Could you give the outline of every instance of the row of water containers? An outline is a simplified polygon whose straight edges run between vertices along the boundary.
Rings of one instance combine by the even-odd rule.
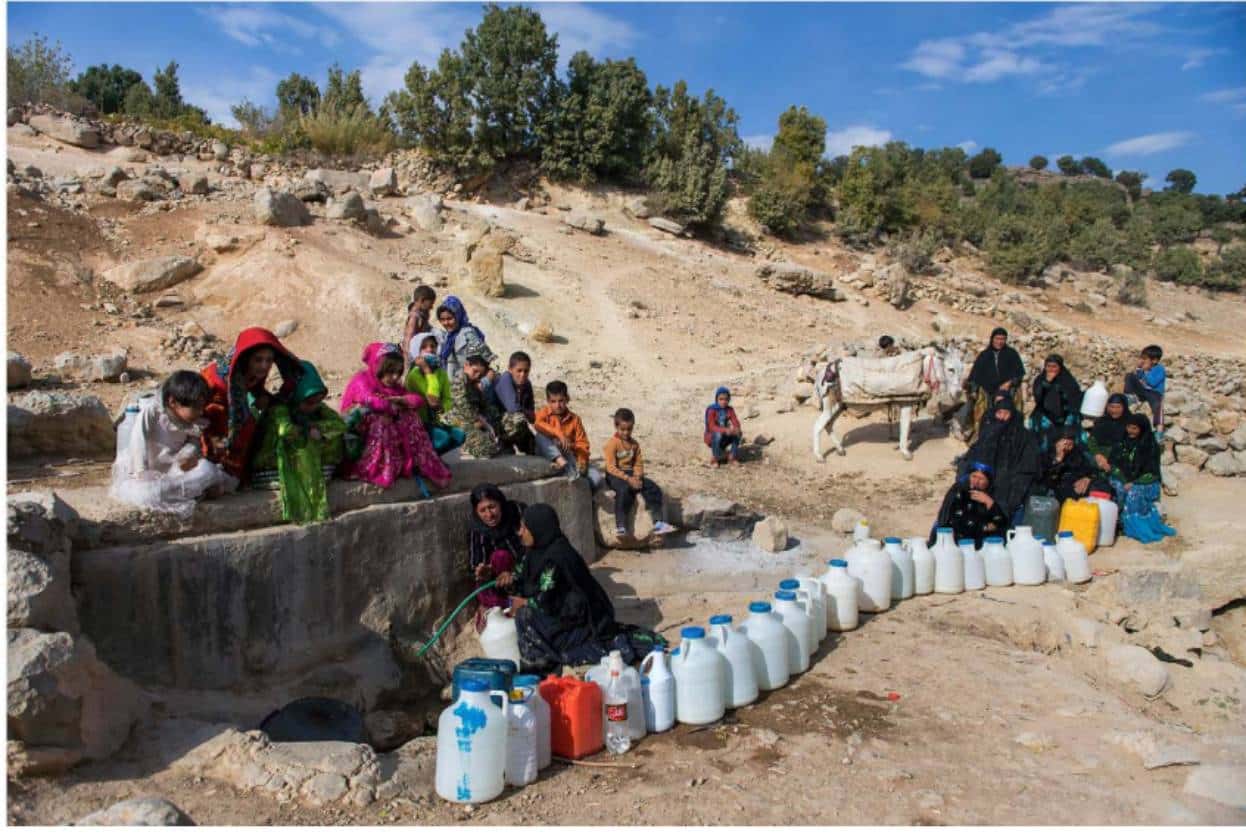
[[[472,671],[460,682],[456,671],[457,700],[441,714],[438,730],[436,791],[445,800],[479,804],[500,795],[505,785],[525,786],[557,755],[575,760],[601,750],[604,743],[604,692],[609,686],[611,669],[619,673],[627,694],[627,723],[631,741],[671,729],[676,722],[701,726],[719,721],[727,710],[751,704],[762,692],[781,688],[795,675],[805,672],[827,632],[855,630],[861,612],[880,613],[899,600],[932,593],[955,594],[988,586],[1037,585],[1049,580],[1087,581],[1091,576],[1086,548],[1068,532],[1061,532],[1057,543],[1037,541],[1028,527],[1020,526],[1003,537],[988,537],[980,551],[971,539],[955,543],[951,528],[938,528],[933,549],[923,537],[875,539],[863,537],[820,576],[799,576],[781,581],[771,600],[750,602],[748,617],[737,626],[730,614],[712,616],[708,626],[683,628],[679,647],[669,654],[657,648],[642,660],[638,671],[606,656],[586,674],[586,679],[516,675],[520,656],[512,622],[498,608],[490,612],[481,639],[489,658],[475,662],[485,668],[483,677]]]

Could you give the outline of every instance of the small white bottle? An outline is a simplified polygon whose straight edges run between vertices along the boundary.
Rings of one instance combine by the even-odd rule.
[[[609,681],[603,697],[606,720],[606,747],[609,752],[616,755],[625,753],[631,748],[631,738],[629,729],[628,708],[629,698],[627,689],[622,677],[622,660],[620,651],[612,651],[609,658]]]

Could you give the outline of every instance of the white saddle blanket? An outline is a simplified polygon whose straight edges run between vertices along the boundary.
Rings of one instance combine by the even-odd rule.
[[[924,353],[918,351],[885,358],[846,357],[841,360],[839,370],[841,395],[845,402],[871,402],[904,397],[918,397],[928,392],[922,377]]]

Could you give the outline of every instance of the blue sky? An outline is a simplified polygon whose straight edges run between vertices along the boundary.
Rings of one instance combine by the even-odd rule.
[[[1098,155],[1115,169],[1142,169],[1157,186],[1167,171],[1180,165],[1196,171],[1201,191],[1225,193],[1246,185],[1246,5],[1216,4],[726,4],[537,3],[533,5],[558,35],[562,64],[579,48],[599,57],[635,57],[653,85],[685,79],[695,92],[712,86],[741,116],[741,133],[755,144],[767,143],[782,109],[803,104],[828,122],[828,153],[844,153],[854,144],[898,139],[920,146],[997,147],[1009,164],[1022,164],[1034,155]],[[322,84],[329,63],[362,68],[366,92],[375,102],[398,86],[412,59],[428,64],[479,20],[480,4],[350,3],[213,4],[9,3],[8,42],[16,45],[36,31],[60,39],[79,69],[100,61],[131,66],[147,76],[172,57],[180,63],[185,97],[227,123],[229,106],[245,98],[271,105],[276,81],[297,70]]]

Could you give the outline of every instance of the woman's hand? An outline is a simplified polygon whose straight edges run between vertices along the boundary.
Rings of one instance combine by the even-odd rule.
[[[992,508],[995,502],[991,496],[985,492],[977,490],[971,490],[969,494],[971,499],[985,506],[988,510]]]
[[[510,599],[511,604],[507,615],[513,617],[517,610],[527,605],[528,599],[520,596],[512,596]]]
[[[1106,456],[1102,454],[1095,454],[1095,461],[1101,470],[1106,472],[1110,470],[1110,465]]]
[[[513,583],[514,579],[513,572],[507,571],[497,575],[497,587],[501,589],[508,589]]]
[[[439,397],[433,395],[429,395],[425,397],[430,407],[435,410],[440,410],[442,403]]]
[[[1089,477],[1084,477],[1075,482],[1074,485],[1075,492],[1079,495],[1085,495],[1087,492],[1091,481]]]
[[[489,565],[482,563],[475,568],[474,575],[477,582],[483,582],[488,580],[491,576],[492,571]]]

